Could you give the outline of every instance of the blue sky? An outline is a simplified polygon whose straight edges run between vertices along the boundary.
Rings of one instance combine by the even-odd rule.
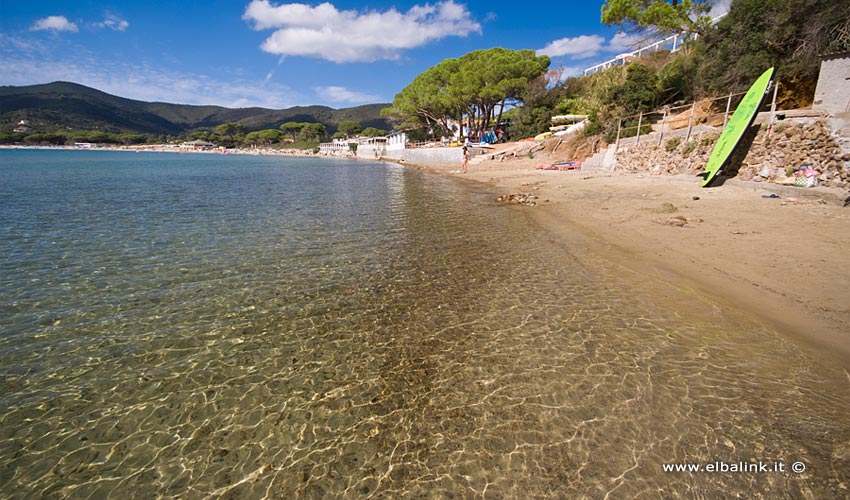
[[[0,85],[30,85],[60,80],[76,82],[127,98],[187,104],[213,104],[231,107],[259,106],[273,108],[318,104],[339,108],[375,102],[388,102],[420,72],[444,59],[487,48],[531,49],[552,56],[552,69],[561,69],[566,76],[578,74],[585,68],[632,49],[636,40],[600,23],[601,1],[524,2],[496,0],[472,3],[462,0],[353,2],[338,0],[322,3],[292,3],[273,0],[144,1],[25,1],[0,0]]]

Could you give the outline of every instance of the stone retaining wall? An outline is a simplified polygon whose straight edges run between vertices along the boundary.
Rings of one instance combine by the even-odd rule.
[[[823,186],[850,188],[850,154],[843,152],[824,119],[803,122],[783,121],[776,124],[769,138],[765,126],[753,127],[741,142],[750,144],[749,150],[741,147],[731,160],[730,165],[733,171],[737,168],[737,175],[740,179],[788,184],[793,182],[792,173],[800,167],[810,167],[818,172],[819,184]],[[674,174],[697,174],[702,171],[720,132],[716,131],[693,135],[688,143],[681,138],[663,139],[660,145],[649,136],[639,144],[620,149],[617,154],[617,170],[647,173],[655,175]]]

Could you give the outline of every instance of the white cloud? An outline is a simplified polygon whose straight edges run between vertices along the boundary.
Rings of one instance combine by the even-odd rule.
[[[707,14],[713,18],[728,13],[732,2],[732,0],[717,0],[712,6],[712,10]]]
[[[564,82],[569,78],[577,76],[582,74],[584,68],[575,66],[561,66],[553,69],[550,69],[546,76],[550,84],[555,84]]]
[[[115,31],[125,31],[129,27],[129,23],[125,20],[118,17],[114,15],[109,14],[105,16],[104,21],[94,24],[95,27],[100,28],[106,28],[111,29]]]
[[[247,7],[243,17],[247,21],[252,21],[256,30],[276,29],[262,44],[261,49],[272,54],[320,58],[339,63],[346,62],[367,62],[398,59],[404,50],[422,46],[430,42],[452,36],[465,37],[472,33],[481,33],[481,25],[473,20],[465,5],[457,4],[452,0],[445,0],[435,4],[415,5],[404,14],[393,8],[385,12],[372,11],[338,10],[333,4],[325,2],[314,7],[309,5],[296,3],[274,6],[267,0],[253,0]]]
[[[643,43],[649,43],[654,40],[647,40],[645,36],[635,34],[631,35],[619,31],[608,43],[605,49],[611,52],[629,52],[637,49]]]
[[[35,24],[29,29],[33,31],[50,30],[61,31],[78,32],[78,28],[76,24],[69,21],[65,16],[49,16],[35,22]]]
[[[536,51],[537,55],[546,55],[552,57],[568,57],[573,60],[579,60],[596,56],[601,53],[619,53],[632,51],[645,41],[645,37],[638,35],[630,35],[619,31],[608,42],[601,35],[584,35],[559,39],[552,42],[542,49]]]
[[[325,101],[335,103],[363,103],[380,101],[379,97],[365,93],[353,91],[340,86],[327,86],[325,87],[316,87],[314,91]]]
[[[581,59],[594,56],[603,50],[605,42],[604,37],[597,35],[581,35],[577,37],[568,37],[553,41],[545,47],[536,51],[536,55],[546,55],[550,57],[554,57],[569,56],[573,59]]]

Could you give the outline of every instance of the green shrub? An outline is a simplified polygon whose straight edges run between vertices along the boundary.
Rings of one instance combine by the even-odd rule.
[[[665,142],[665,150],[668,152],[672,152],[681,144],[682,138],[677,136],[669,139]]]
[[[700,147],[707,147],[712,145],[716,142],[717,138],[716,136],[710,135],[703,135],[701,138],[699,143]]]
[[[690,156],[690,155],[693,151],[697,149],[698,145],[695,141],[689,141],[683,146],[682,151],[682,155],[685,156]]]

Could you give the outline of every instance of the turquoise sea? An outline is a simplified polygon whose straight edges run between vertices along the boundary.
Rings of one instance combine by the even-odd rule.
[[[850,376],[838,363],[798,345],[757,318],[667,279],[635,275],[611,260],[553,237],[536,224],[530,208],[500,206],[488,189],[390,164],[327,159],[123,152],[0,150],[0,496],[7,498],[495,498],[847,498],[850,488]],[[710,472],[720,463],[765,465],[757,470]],[[664,472],[669,464],[698,464],[702,472]]]

